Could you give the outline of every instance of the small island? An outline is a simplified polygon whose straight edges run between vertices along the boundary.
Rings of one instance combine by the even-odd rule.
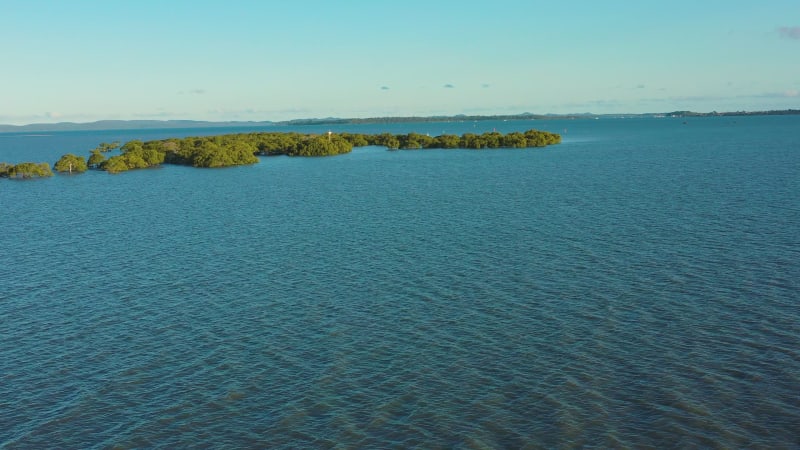
[[[561,142],[561,135],[533,129],[527,131],[510,133],[488,132],[480,134],[466,133],[460,136],[444,134],[436,137],[417,133],[393,134],[328,133],[322,135],[291,132],[259,132],[197,137],[175,138],[149,141],[133,140],[120,146],[119,142],[101,144],[91,151],[88,159],[72,154],[63,155],[53,167],[57,172],[75,174],[91,169],[115,173],[158,166],[164,164],[184,165],[202,168],[214,168],[253,164],[259,161],[258,156],[274,156],[279,155],[308,157],[327,156],[349,153],[353,147],[380,146],[393,150],[404,149],[485,149],[543,147]],[[54,175],[47,163],[22,163],[15,165],[0,163],[0,177],[13,178],[34,178]],[[120,153],[109,157],[104,154],[118,148]]]
[[[0,177],[4,178],[19,179],[27,179],[49,177],[54,175],[48,163],[44,162],[40,163],[28,162],[23,162],[15,165],[2,162],[0,162]]]

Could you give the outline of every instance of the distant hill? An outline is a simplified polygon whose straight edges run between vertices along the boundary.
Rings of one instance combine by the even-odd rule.
[[[540,114],[526,113],[511,115],[485,115],[421,116],[354,118],[320,118],[300,119],[277,122],[269,121],[234,121],[222,122],[183,120],[107,120],[85,123],[64,122],[51,124],[32,124],[19,126],[11,125],[0,125],[0,133],[7,132],[83,131],[106,130],[155,129],[188,128],[216,128],[285,126],[385,123],[430,122],[501,120],[531,120],[605,118],[666,117],[704,117],[727,116],[768,115],[800,115],[800,109],[764,111],[713,112],[703,113],[687,111],[677,111],[665,113],[625,114],[596,114],[590,113],[568,114]]]
[[[42,123],[17,126],[13,125],[0,125],[0,132],[30,132],[63,131],[125,130],[138,129],[204,128],[217,128],[248,127],[320,125],[375,123],[388,123],[452,121],[496,120],[539,119],[573,117],[584,115],[563,116],[547,115],[536,115],[527,113],[516,115],[490,116],[467,116],[463,115],[423,117],[418,116],[398,117],[352,118],[320,118],[298,119],[279,122],[265,121],[236,121],[222,122],[183,120],[105,120],[85,123],[65,122],[48,124]]]
[[[17,126],[13,125],[0,125],[0,132],[31,132],[54,131],[77,131],[110,130],[151,129],[194,128],[208,128],[251,127],[268,126],[275,125],[275,122],[265,121],[260,122],[248,121],[214,122],[208,121],[181,120],[104,120],[85,123],[65,122],[48,124],[44,123]]]
[[[800,115],[800,110],[789,109],[787,110],[754,111],[717,112],[716,111],[705,113],[701,113],[689,111],[676,111],[663,114],[667,116],[682,117],[704,117],[727,116],[749,116],[772,115]]]

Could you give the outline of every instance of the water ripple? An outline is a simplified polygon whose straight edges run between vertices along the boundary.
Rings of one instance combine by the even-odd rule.
[[[700,135],[672,136],[678,141],[656,144],[643,132],[564,144],[559,150],[480,152],[387,152],[372,148],[334,159],[268,158],[258,166],[215,171],[170,168],[107,177],[89,173],[80,182],[60,177],[41,183],[3,184],[3,200],[13,207],[2,218],[0,320],[0,446],[10,448],[266,447],[487,448],[576,447],[649,448],[721,447],[788,448],[800,446],[800,321],[796,310],[800,276],[800,207],[796,204],[797,178],[796,133],[772,133],[774,141],[752,149],[713,127],[706,130],[729,145],[712,145]],[[12,205],[38,204],[36,211]],[[63,208],[80,201],[86,208]]]

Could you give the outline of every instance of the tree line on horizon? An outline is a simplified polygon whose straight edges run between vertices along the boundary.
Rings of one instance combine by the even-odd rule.
[[[524,132],[512,132],[505,134],[497,132],[487,132],[480,134],[466,133],[460,136],[445,134],[433,137],[418,133],[396,134],[329,133],[321,135],[292,132],[258,132],[197,137],[173,138],[149,141],[133,140],[121,146],[119,142],[101,144],[90,152],[89,159],[70,153],[64,155],[52,166],[55,171],[61,173],[81,173],[91,169],[115,173],[170,164],[207,168],[214,168],[253,164],[259,161],[258,156],[274,156],[278,155],[310,157],[335,155],[349,153],[353,147],[372,146],[382,146],[391,150],[404,149],[486,149],[543,147],[561,142],[561,135],[540,130],[529,130]],[[35,178],[52,176],[53,172],[47,163],[27,163],[13,165],[0,162],[0,177],[19,179]],[[118,148],[120,153],[109,157],[104,154]]]

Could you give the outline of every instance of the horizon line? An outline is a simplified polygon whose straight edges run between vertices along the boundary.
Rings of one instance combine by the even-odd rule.
[[[514,114],[488,114],[420,115],[393,116],[353,117],[315,117],[281,120],[212,120],[190,119],[101,119],[84,122],[69,121],[55,122],[36,122],[18,125],[10,124],[0,124],[0,132],[29,127],[60,126],[82,126],[97,125],[105,123],[141,123],[145,122],[166,124],[178,122],[200,124],[272,124],[276,125],[287,124],[297,125],[308,124],[347,123],[364,123],[376,121],[447,120],[457,119],[480,120],[537,118],[546,119],[589,117],[620,117],[653,116],[684,116],[688,115],[701,116],[750,115],[775,115],[780,114],[789,115],[800,114],[800,109],[789,108],[789,109],[724,111],[699,112],[688,110],[677,110],[665,112],[630,113],[594,113],[590,112],[574,113],[536,113],[526,112]]]

